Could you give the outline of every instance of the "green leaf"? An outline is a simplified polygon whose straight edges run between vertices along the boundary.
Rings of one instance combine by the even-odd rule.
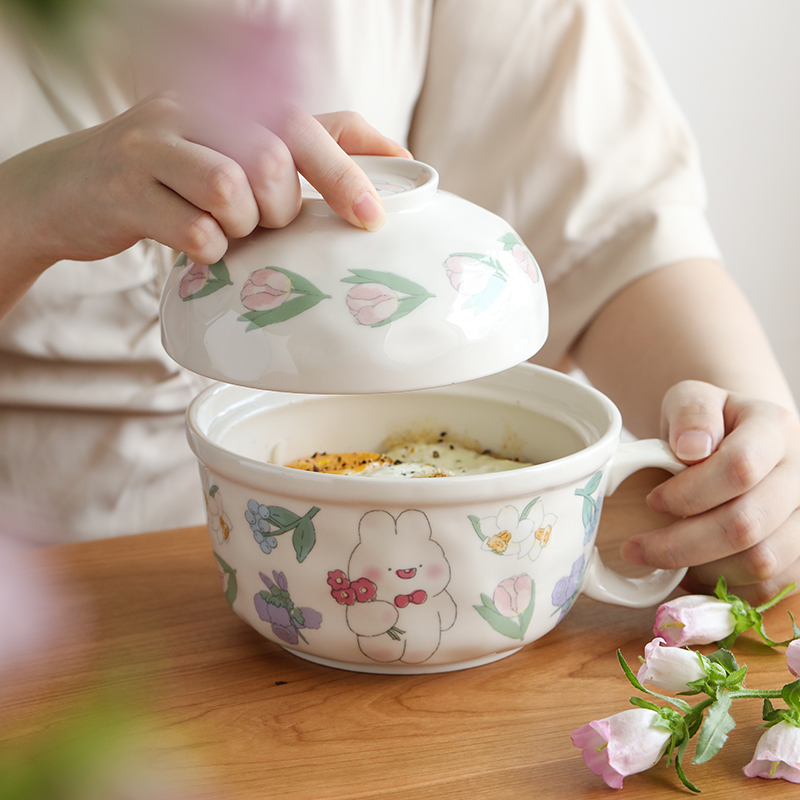
[[[711,759],[725,743],[728,734],[735,726],[735,722],[729,712],[733,700],[728,693],[722,692],[709,708],[706,719],[699,733],[693,764],[701,764]]]
[[[197,299],[208,296],[229,285],[233,285],[229,282],[225,283],[214,279],[209,279],[203,287],[193,294],[183,298],[184,302]]]
[[[740,688],[745,678],[747,670],[747,666],[746,665],[731,673],[727,678],[725,682],[726,689],[736,689]]]
[[[504,244],[504,250],[511,250],[516,244],[523,245],[523,243],[517,235],[512,232],[510,232],[498,238],[497,242],[498,241]]]
[[[724,648],[721,648],[706,656],[707,659],[722,666],[729,675],[739,670],[739,666],[735,659],[734,655],[728,650]]]
[[[800,712],[800,679],[795,681],[784,686],[781,691],[781,697],[790,709]]]
[[[396,312],[386,319],[372,325],[369,327],[376,328],[389,324],[405,316],[410,313],[432,296],[431,294],[426,296],[422,296],[406,297],[399,301],[398,308]]]
[[[320,510],[315,506],[309,513],[301,519],[295,528],[292,539],[298,563],[302,563],[311,551],[316,543],[316,535],[314,526],[311,520],[314,515]]]
[[[484,619],[499,633],[510,638],[520,640],[523,638],[523,633],[518,623],[502,615],[498,612],[489,607],[475,605],[473,606]]]
[[[422,296],[426,298],[433,297],[426,289],[419,284],[395,273],[381,271],[361,269],[357,270],[351,269],[352,277],[344,278],[341,282],[358,284],[367,283],[377,283],[398,292],[411,296]]]
[[[276,506],[268,506],[268,522],[282,529],[280,532],[282,533],[297,524],[301,517],[285,508]],[[276,532],[269,532],[272,534]]]
[[[634,696],[633,696],[628,699],[632,705],[645,709],[654,711],[658,713],[661,709],[658,705],[648,700]],[[659,725],[659,727],[666,727],[666,725]],[[655,721],[654,724],[658,724]]]
[[[682,765],[682,758],[676,756],[675,763],[676,772],[683,785],[685,786],[690,790],[696,793],[700,793],[700,789],[691,782],[685,774]]]
[[[208,266],[209,271],[214,277],[218,281],[226,285],[233,285],[233,282],[230,278],[229,272],[224,260],[221,259],[217,262]]]
[[[173,269],[185,266],[188,262],[188,257],[185,252],[181,252],[178,256],[176,260],[173,265]]]
[[[523,520],[527,518],[530,512],[533,508],[540,498],[540,496],[537,496],[527,504],[520,515],[520,520]]]
[[[602,477],[603,473],[604,472],[600,471],[594,475],[583,489],[581,494],[590,495],[594,493],[598,488],[600,484]]]
[[[469,515],[468,517],[476,533],[482,541],[486,541],[488,537],[483,534],[480,528],[480,520],[477,516],[473,515]]]
[[[301,275],[292,271],[274,266],[266,267],[283,274],[290,278],[293,291],[299,294],[304,294],[317,296],[322,298],[331,296],[325,295],[312,283],[307,279]]]
[[[294,317],[312,308],[325,299],[330,299],[330,295],[321,295],[303,294],[292,298],[276,308],[263,311],[251,311],[240,316],[238,320],[250,322],[246,330],[248,331],[285,321]]]
[[[522,614],[520,615],[519,622],[522,635],[524,636],[531,621],[534,612],[535,602],[535,583],[532,578],[531,599],[528,606]]]

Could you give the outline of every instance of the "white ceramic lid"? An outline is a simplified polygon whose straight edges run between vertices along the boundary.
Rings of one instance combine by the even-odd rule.
[[[234,240],[223,259],[212,265],[195,264],[181,254],[168,278],[161,300],[162,339],[167,352],[186,369],[224,382],[277,391],[334,394],[397,392],[457,383],[504,370],[529,358],[542,347],[548,332],[547,298],[539,267],[520,237],[501,218],[455,195],[438,190],[438,174],[430,167],[417,161],[379,157],[357,157],[383,199],[386,224],[376,233],[357,229],[340,219],[314,189],[306,184],[300,216],[284,229],[258,230],[245,239]]]

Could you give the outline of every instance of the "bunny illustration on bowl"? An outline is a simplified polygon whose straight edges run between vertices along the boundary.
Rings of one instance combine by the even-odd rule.
[[[341,569],[329,572],[328,582],[333,596],[341,604],[346,606],[347,624],[357,637],[359,649],[368,658],[381,663],[401,662],[415,665],[425,662],[438,650],[443,632],[449,630],[456,621],[457,607],[447,589],[452,571],[443,550],[433,538],[429,520],[422,511],[409,509],[394,517],[386,511],[375,510],[365,513],[359,523],[359,542],[350,555],[347,576]]]

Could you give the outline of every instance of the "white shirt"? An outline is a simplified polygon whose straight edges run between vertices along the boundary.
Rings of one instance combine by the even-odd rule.
[[[540,263],[547,286],[551,328],[547,343],[535,361],[555,367],[603,304],[631,280],[668,263],[694,257],[720,257],[704,213],[706,197],[696,149],[683,117],[619,0],[254,0],[235,4],[247,20],[299,27],[296,69],[302,77],[302,102],[312,114],[351,108],[440,172],[440,186],[500,214],[520,233]],[[53,519],[42,532],[50,539],[75,540],[198,524],[205,512],[196,462],[185,441],[183,410],[206,381],[177,366],[162,350],[157,301],[173,255],[149,240],[101,264],[61,262],[47,271],[0,325],[0,488]],[[0,79],[14,90],[0,121],[0,160],[56,136],[98,124],[140,100],[146,91],[137,73],[98,48],[69,70],[34,47],[2,48]]]

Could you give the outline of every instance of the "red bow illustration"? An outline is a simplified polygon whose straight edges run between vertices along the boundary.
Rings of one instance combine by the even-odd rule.
[[[410,604],[423,604],[427,599],[427,593],[423,590],[419,589],[409,594],[401,594],[396,596],[394,600],[395,607],[403,608]]]

